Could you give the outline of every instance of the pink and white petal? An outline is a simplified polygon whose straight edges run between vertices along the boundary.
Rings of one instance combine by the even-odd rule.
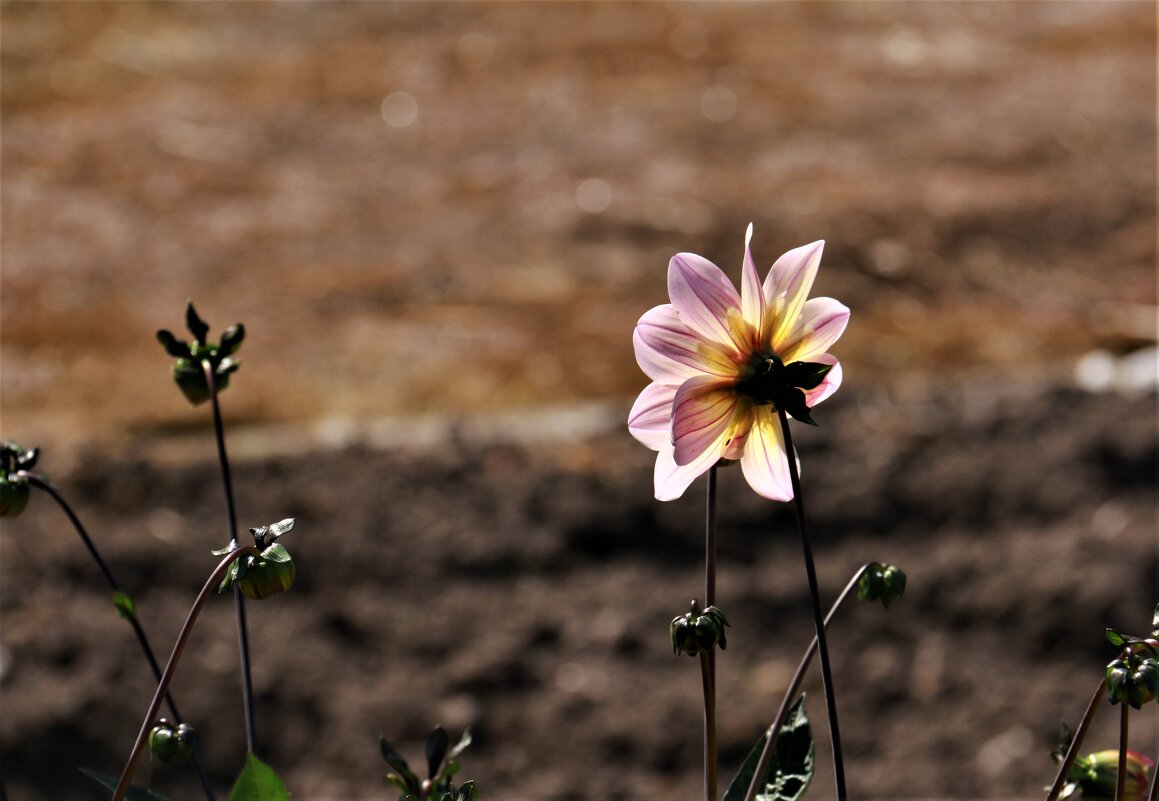
[[[741,460],[742,471],[748,483],[759,495],[777,501],[788,501],[794,497],[786,453],[777,415],[768,405],[756,408],[756,418],[747,440]]]
[[[652,308],[640,318],[633,333],[633,344],[638,365],[652,380],[677,386],[694,375],[710,374],[725,375],[735,371],[730,360],[717,357],[718,345],[703,342],[684,325],[678,312],[672,304],[666,304]]]
[[[782,255],[774,264],[763,285],[767,307],[765,324],[762,328],[762,333],[768,342],[782,341],[795,324],[811,289],[822,257],[824,241],[820,240],[794,249]]]
[[[798,361],[816,361],[816,357],[827,352],[845,331],[850,315],[850,309],[832,298],[821,297],[809,299],[804,305],[798,321],[783,343],[773,343],[774,351],[779,354],[786,364]]]
[[[753,226],[751,222],[747,229],[745,239],[745,249],[742,267],[741,296],[741,310],[744,318],[755,330],[756,336],[759,342],[761,324],[764,318],[765,306],[765,297],[757,269],[751,253],[750,245],[753,234]]]
[[[738,413],[733,426],[733,434],[726,442],[725,450],[722,458],[734,461],[738,460],[742,457],[745,445],[752,428],[755,411],[753,407],[750,405]]]
[[[712,376],[697,376],[689,379],[676,390],[673,402],[672,425],[672,440],[675,450],[674,457],[678,465],[684,466],[707,459],[710,466],[723,455],[740,403],[731,383]]]
[[[658,453],[654,470],[654,494],[657,500],[668,501],[678,499],[694,480],[708,470],[711,466],[690,465],[682,466],[676,464],[673,455],[673,451],[669,448]]]
[[[677,387],[653,382],[641,392],[634,403],[628,418],[629,433],[638,441],[650,449],[659,451],[672,448],[671,433],[672,406]]]
[[[682,323],[695,334],[706,341],[727,344],[733,344],[728,318],[730,310],[740,312],[740,298],[731,282],[717,266],[700,256],[689,253],[679,253],[671,259],[668,274],[668,288],[672,304],[678,310]]]
[[[818,386],[811,390],[805,391],[805,401],[807,406],[811,408],[820,403],[837,391],[842,382],[843,376],[842,368],[837,358],[828,353],[809,359],[815,362],[832,365],[832,369],[827,373],[823,381]]]

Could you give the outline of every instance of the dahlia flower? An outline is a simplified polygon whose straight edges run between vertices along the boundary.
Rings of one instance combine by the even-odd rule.
[[[812,424],[808,410],[838,389],[842,376],[839,361],[827,352],[846,327],[850,309],[830,297],[807,299],[820,262],[824,243],[820,241],[791,250],[776,260],[762,284],[749,249],[753,230],[751,223],[746,233],[740,293],[716,265],[696,254],[680,253],[670,260],[667,280],[671,302],[651,309],[638,320],[633,339],[637,362],[652,381],[638,396],[627,421],[631,435],[658,453],[654,477],[656,499],[671,500],[680,497],[692,481],[722,460],[739,461],[746,480],[759,495],[784,502],[793,498],[789,467],[777,411],[779,407],[795,418]]]

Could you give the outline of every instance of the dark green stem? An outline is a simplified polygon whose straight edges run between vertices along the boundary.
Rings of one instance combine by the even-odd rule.
[[[251,666],[245,605],[245,600],[235,583],[233,590],[235,605],[242,679],[243,702],[248,752],[256,754],[256,738]],[[230,466],[226,450],[224,431],[213,365],[207,360],[202,360],[202,367],[210,391],[217,448],[225,492],[229,533],[232,543],[238,544],[238,529]]]
[[[743,801],[753,801],[760,790],[779,735],[790,707],[797,693],[818,646],[818,639],[815,635],[800,661],[795,673],[786,690],[777,713],[766,734],[766,741],[749,787]],[[832,606],[824,619],[824,625],[826,629],[848,596],[855,587],[863,574],[874,563],[870,562],[859,568]]]
[[[158,685],[113,796],[113,801],[123,801],[136,766],[163,699],[171,682],[197,617],[213,589],[225,576],[231,564],[237,559],[243,556],[257,554],[258,550],[254,545],[238,548],[226,555],[208,578],[195,600],[180,631],[166,666],[159,680]]]
[[[1070,769],[1078,755],[1085,737],[1103,696],[1106,691],[1105,681],[1101,679],[1075,732],[1071,743],[1063,760],[1060,765],[1056,778],[1047,795],[1046,801],[1056,801],[1066,783]]]
[[[718,785],[717,772],[717,740],[715,702],[716,678],[715,674],[716,654],[715,647],[707,651],[702,651],[700,656],[704,701],[704,781],[705,801],[716,801]],[[709,471],[707,477],[706,508],[705,593],[704,608],[715,605],[716,573],[716,497],[717,469],[714,465]]]
[[[1124,801],[1127,775],[1127,756],[1128,734],[1129,706],[1125,701],[1121,703],[1120,734],[1115,801]]]
[[[75,512],[55,487],[40,475],[25,471],[20,471],[19,475],[24,476],[31,485],[44,491],[52,497],[68,518],[77,534],[96,563],[114,593],[123,593],[123,591]],[[118,606],[118,613],[125,618],[133,630],[140,647],[150,667],[156,681],[160,680],[161,670],[147,636],[134,612]],[[197,773],[208,801],[216,801],[213,789],[196,748],[191,755],[191,762]],[[184,721],[171,694],[166,693],[165,699],[175,722],[180,725]]]
[[[808,534],[803,497],[787,415],[783,408],[777,408],[784,441],[794,498],[798,525],[814,614],[815,627],[822,674],[834,764],[835,785],[838,801],[844,801],[847,797],[837,709],[824,622],[812,550]]]

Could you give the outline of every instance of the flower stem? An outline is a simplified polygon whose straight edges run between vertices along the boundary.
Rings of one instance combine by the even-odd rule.
[[[822,615],[816,572],[807,528],[804,504],[787,415],[783,408],[777,408],[783,436],[794,497],[798,526],[801,537],[805,565],[809,583],[825,696],[834,763],[835,784],[838,801],[843,801],[847,798],[838,717],[824,621]]]
[[[1105,681],[1101,679],[1075,732],[1071,743],[1063,760],[1060,765],[1056,778],[1047,795],[1046,801],[1056,801],[1065,785],[1070,769],[1078,755],[1090,725],[1099,706],[1101,700],[1106,691]]]
[[[213,589],[224,577],[231,564],[241,556],[259,553],[255,546],[245,546],[236,549],[225,556],[206,581],[194,602],[180,631],[166,666],[158,682],[158,686],[114,793],[113,801],[123,801],[136,764],[140,756],[163,699],[166,694],[197,617]]]
[[[251,666],[245,605],[245,600],[235,583],[233,590],[235,605],[242,679],[243,702],[248,752],[256,754],[256,738]],[[213,414],[216,443],[225,492],[229,533],[232,543],[238,544],[236,512],[230,466],[226,451],[224,431],[213,365],[207,360],[202,360],[202,366],[210,392]]]
[[[717,739],[715,705],[716,665],[715,647],[700,654],[704,702],[704,783],[705,801],[716,801],[718,788],[717,767]],[[704,609],[715,604],[716,566],[716,502],[717,468],[713,466],[707,475],[705,541],[705,592]]]
[[[743,801],[753,801],[760,789],[782,727],[790,707],[818,647],[818,639],[815,635],[806,650],[784,694],[781,704],[775,717],[767,732],[766,741],[749,787]],[[824,625],[826,629],[839,609],[865,572],[873,563],[869,562],[859,568],[831,607],[824,620]]]
[[[123,593],[123,591],[72,507],[52,484],[36,473],[20,471],[21,475],[33,486],[44,491],[51,496],[69,519],[73,527],[104,576],[113,593]],[[118,607],[119,614],[126,619],[133,630],[140,647],[156,681],[160,681],[161,670],[149,641],[134,611],[130,608]],[[206,771],[195,748],[191,756],[193,766],[198,775],[208,801],[215,801],[215,796]],[[173,697],[167,691],[164,697],[177,725],[184,722]]]
[[[1127,755],[1128,735],[1129,703],[1121,702],[1120,735],[1115,801],[1124,801],[1127,775]]]

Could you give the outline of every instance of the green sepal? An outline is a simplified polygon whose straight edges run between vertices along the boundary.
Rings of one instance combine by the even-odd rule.
[[[228,801],[289,801],[290,795],[274,770],[251,753],[247,753],[246,762],[231,791]]]
[[[784,367],[780,373],[785,384],[805,390],[812,390],[821,384],[825,377],[832,369],[832,365],[820,363],[800,362],[794,362]]]
[[[31,496],[30,486],[26,479],[16,474],[8,474],[0,473],[0,516],[17,516],[23,512],[27,506]]]
[[[178,358],[190,358],[192,355],[188,344],[181,340],[177,339],[173,333],[164,329],[156,331],[156,337],[169,355]]]
[[[470,746],[473,740],[473,735],[470,729],[466,729],[463,733],[459,741],[449,752],[447,756],[448,761],[456,759],[466,748]]]
[[[1152,624],[1153,626],[1152,635],[1157,638],[1159,638],[1159,604],[1157,604],[1154,612]]]
[[[783,409],[796,420],[816,427],[818,425],[813,419],[803,391],[795,387],[785,387],[779,391],[775,400],[777,407]]]
[[[410,769],[405,759],[389,742],[384,736],[380,735],[379,742],[380,752],[386,762],[396,773],[392,780],[392,774],[388,774],[388,778],[405,793],[415,793],[420,791],[421,783],[417,777]]]
[[[474,780],[468,780],[459,787],[458,794],[459,801],[477,801],[480,793]]]
[[[222,335],[218,351],[221,356],[226,357],[231,355],[239,349],[245,337],[245,329],[243,324],[239,323],[225,330]]]
[[[201,343],[206,344],[209,327],[198,314],[192,302],[190,300],[187,305],[186,314],[186,324],[188,329],[196,341]]]
[[[130,786],[125,796],[125,801],[169,801],[164,797],[150,791],[134,786]],[[81,767],[80,772],[109,790],[115,791],[118,784],[117,780],[93,770]]]
[[[792,706],[780,731],[769,762],[766,776],[761,779],[765,788],[757,793],[756,801],[798,801],[803,798],[813,776],[815,759],[815,753],[810,724],[804,706],[805,697],[803,694]],[[748,755],[724,796],[724,801],[743,801],[757,768],[768,735],[766,731],[758,740]]]
[[[1111,628],[1106,628],[1106,639],[1112,644],[1116,646],[1121,646],[1125,645],[1127,641],[1122,634]]]
[[[122,591],[113,591],[113,601],[118,615],[122,618],[127,620],[131,620],[135,618],[135,606],[130,596]]]
[[[428,777],[433,780],[438,773],[449,746],[449,738],[441,725],[435,728],[428,737],[426,744],[426,754],[428,770]]]

